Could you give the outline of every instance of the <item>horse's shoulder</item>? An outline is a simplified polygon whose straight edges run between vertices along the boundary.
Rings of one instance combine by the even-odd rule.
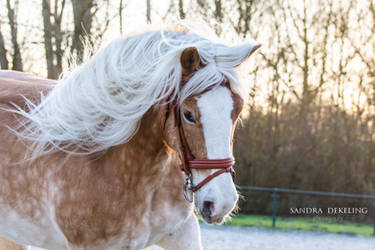
[[[56,81],[37,77],[24,73],[20,72],[10,71],[0,71],[0,105],[8,105],[12,103],[23,106],[25,101],[24,97],[33,101],[37,102],[40,98],[40,92],[47,94],[54,86]]]

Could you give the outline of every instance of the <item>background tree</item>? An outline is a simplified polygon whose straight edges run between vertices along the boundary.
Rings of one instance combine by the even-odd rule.
[[[151,0],[146,0],[146,11],[147,23],[151,23]]]
[[[91,32],[93,16],[96,13],[91,11],[96,4],[95,0],[72,0],[73,13],[74,17],[74,29],[73,38],[71,49],[72,54],[74,54],[78,63],[82,61],[84,53],[84,44],[83,42],[85,38],[91,40],[89,36]]]
[[[0,61],[1,69],[8,69],[8,65],[9,63],[7,57],[7,51],[5,47],[4,37],[3,37],[1,29],[1,24],[0,27]]]
[[[44,43],[48,75],[48,78],[57,79],[59,75],[62,71],[62,58],[63,54],[62,41],[63,37],[61,28],[63,15],[65,6],[65,0],[59,1],[55,0],[54,5],[53,12],[51,9],[51,0],[42,0],[42,10],[44,30]]]
[[[8,13],[8,19],[11,32],[11,42],[13,50],[12,57],[12,70],[16,70],[21,71],[23,70],[23,65],[21,55],[20,46],[18,42],[17,35],[18,37],[17,17],[17,13],[19,5],[19,1],[17,0],[14,1],[13,6],[10,0],[6,0],[6,5]]]

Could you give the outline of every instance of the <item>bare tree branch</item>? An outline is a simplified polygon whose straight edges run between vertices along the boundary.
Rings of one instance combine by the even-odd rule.
[[[151,0],[146,0],[146,13],[147,23],[151,23]]]

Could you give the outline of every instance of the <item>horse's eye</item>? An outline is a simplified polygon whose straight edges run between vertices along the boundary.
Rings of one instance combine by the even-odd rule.
[[[187,122],[194,123],[196,122],[194,117],[190,111],[185,111],[187,110],[183,111],[183,113],[184,117]]]

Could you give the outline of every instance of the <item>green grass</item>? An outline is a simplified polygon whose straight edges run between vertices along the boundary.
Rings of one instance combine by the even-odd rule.
[[[373,229],[372,225],[366,224],[361,224],[349,222],[338,222],[334,219],[318,217],[312,218],[285,218],[277,217],[276,224],[276,230],[308,230],[325,232],[332,233],[340,233],[353,234],[367,236],[373,236]],[[237,226],[241,226],[246,227],[251,226],[267,228],[272,228],[272,216],[248,215],[234,215],[231,220],[226,223],[226,225]]]

